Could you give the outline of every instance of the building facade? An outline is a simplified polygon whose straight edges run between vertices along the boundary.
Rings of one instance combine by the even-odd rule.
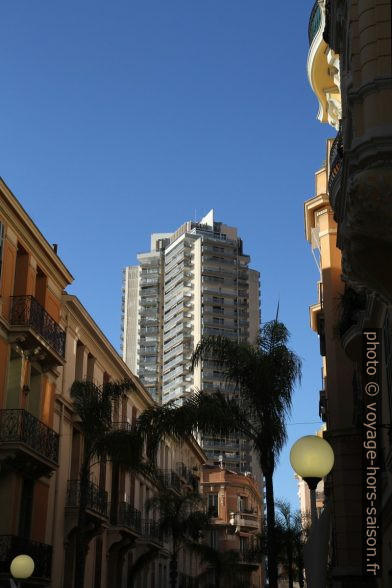
[[[66,361],[66,336],[61,320],[61,302],[63,289],[72,282],[72,276],[58,257],[54,247],[47,242],[6,185],[0,181],[0,263],[1,267],[0,286],[0,494],[3,506],[0,518],[0,582],[9,586],[9,561],[20,552],[30,554],[36,563],[33,580],[48,582],[51,575],[52,545],[52,534],[48,529],[50,514],[49,500],[51,481],[59,466],[59,436],[55,426],[55,399],[61,388],[60,372]]]
[[[311,310],[311,325],[319,333],[327,383],[320,394],[320,412],[327,424],[326,438],[331,442],[335,453],[335,466],[326,482],[326,493],[331,504],[331,582],[334,587],[369,586],[390,586],[392,575],[392,504],[391,393],[390,360],[391,338],[390,311],[392,288],[389,268],[391,257],[392,117],[391,6],[386,0],[341,2],[333,0],[320,0],[314,4],[309,23],[308,77],[319,102],[319,120],[330,123],[337,130],[336,139],[329,141],[326,166],[319,173],[325,186],[314,198],[306,203],[307,236],[310,241],[310,230],[317,225],[317,214],[328,220],[323,231],[325,271],[322,286],[322,299]],[[363,523],[367,521],[361,490],[364,476],[362,461],[363,426],[367,397],[364,391],[362,347],[363,330],[379,333],[379,373],[381,389],[377,437],[378,453],[377,496],[381,497],[377,509],[377,551],[382,554],[382,563],[377,575],[366,569]],[[326,301],[329,297],[335,318],[335,329],[331,321],[328,334]],[[332,296],[340,297],[340,309],[333,301]]]
[[[206,539],[209,545],[222,553],[230,551],[238,554],[238,575],[235,579],[230,577],[233,573],[226,576],[222,584],[226,586],[249,588],[259,588],[264,585],[264,568],[261,561],[262,557],[259,550],[258,537],[261,532],[263,521],[263,498],[260,493],[258,483],[252,475],[240,473],[223,468],[205,465],[202,470],[202,491],[207,509],[211,519],[211,524]],[[214,585],[214,573],[211,568],[204,585],[209,586]]]
[[[58,256],[55,247],[48,243],[5,184],[0,182],[0,478],[0,494],[3,505],[0,518],[0,586],[9,587],[11,561],[16,555],[27,554],[33,558],[35,565],[32,577],[23,583],[25,588],[41,587],[70,588],[74,585],[75,539],[80,499],[80,472],[84,441],[80,418],[69,394],[74,380],[92,382],[98,387],[107,382],[129,380],[133,386],[112,407],[113,429],[128,429],[142,411],[153,405],[153,400],[138,378],[129,369],[76,297],[67,294],[64,290],[73,278]],[[89,529],[85,581],[86,588],[128,587],[132,581],[135,588],[166,588],[169,584],[170,536],[162,537],[158,527],[159,512],[146,510],[146,500],[157,492],[157,483],[149,477],[134,473],[121,466],[101,459],[91,463],[86,517]],[[207,458],[195,440],[191,438],[180,445],[169,439],[162,442],[157,458],[161,482],[175,493],[198,491],[202,465]],[[201,567],[196,557],[183,551],[179,556],[178,569],[181,585],[192,587]],[[140,557],[151,549],[155,549],[155,558],[135,572]]]
[[[53,540],[53,569],[64,571],[52,580],[52,588],[71,588],[73,584],[75,549],[75,532],[78,519],[78,489],[83,440],[69,393],[73,381],[86,379],[100,385],[107,381],[132,380],[132,389],[114,404],[112,418],[114,427],[126,429],[135,423],[141,412],[153,404],[151,397],[125,364],[75,296],[63,295],[63,321],[67,333],[66,364],[63,371],[61,393],[56,397],[54,426],[60,435],[60,465],[51,487],[50,503],[52,507],[49,529],[56,529]],[[158,491],[153,481],[147,477],[131,473],[124,467],[100,461],[91,467],[91,491],[87,512],[91,529],[89,550],[86,565],[86,587],[103,587],[113,585],[126,588],[133,574],[133,566],[140,556],[155,547],[159,555],[133,579],[135,588],[168,586],[170,538],[161,538],[158,527],[159,512],[146,512],[145,502]],[[198,491],[201,466],[206,459],[196,441],[190,440],[180,446],[168,441],[163,442],[158,453],[158,468],[174,492]],[[191,578],[197,576],[197,560],[180,557],[178,572],[192,583]]]
[[[151,240],[151,251],[138,256],[139,266],[126,268],[124,274],[123,329],[123,357],[125,361],[134,361],[132,365],[148,390],[154,393],[158,403],[180,399],[198,389],[208,391],[221,390],[229,393],[233,391],[213,361],[205,361],[191,372],[190,359],[193,351],[203,335],[220,335],[236,341],[256,342],[260,324],[259,283],[259,273],[249,268],[250,257],[243,252],[242,240],[238,237],[237,229],[215,221],[214,212],[210,211],[199,223],[188,221],[172,234],[155,234]],[[215,464],[221,463],[239,471],[254,471],[257,466],[247,443],[242,439],[221,439],[204,437],[201,442],[208,458]],[[138,308],[138,326],[129,320],[128,308]]]

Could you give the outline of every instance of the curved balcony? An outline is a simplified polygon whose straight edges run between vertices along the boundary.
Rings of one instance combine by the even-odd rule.
[[[332,144],[329,157],[329,169],[328,188],[331,205],[335,212],[336,213],[337,198],[339,190],[343,164],[343,143],[341,130],[339,131]]]
[[[321,25],[321,13],[320,6],[318,0],[316,0],[312,9],[309,21],[308,29],[308,33],[309,45],[311,45],[313,40],[315,36],[319,30]]]
[[[327,45],[323,37],[323,33],[325,26],[325,0],[316,0],[310,16],[308,28],[308,35],[310,47],[307,62],[307,72],[310,85],[318,100],[319,104],[319,109],[317,117],[320,122],[327,122],[337,129],[341,113],[341,105],[339,71],[339,56],[334,53]]]
[[[362,340],[362,319],[366,309],[367,299],[365,292],[358,292],[347,286],[341,300],[341,316],[339,326],[339,333],[341,338],[342,346],[346,353],[351,359],[356,360],[360,357]]]

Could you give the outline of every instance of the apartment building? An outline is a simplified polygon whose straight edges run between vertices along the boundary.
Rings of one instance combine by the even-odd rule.
[[[201,486],[207,510],[211,518],[211,525],[205,540],[213,548],[223,553],[230,551],[238,554],[238,570],[233,570],[222,579],[222,585],[249,588],[259,588],[264,585],[264,570],[261,560],[261,555],[258,549],[258,537],[262,529],[263,513],[263,499],[257,482],[251,474],[244,474],[220,467],[205,465],[202,469],[202,482]],[[210,568],[205,586],[214,585],[214,570]]]
[[[56,478],[51,485],[50,503],[52,516],[48,523],[50,529],[55,530],[53,541],[53,570],[64,572],[51,580],[53,588],[72,588],[73,582],[75,547],[75,532],[78,520],[79,493],[79,474],[81,462],[82,437],[69,392],[74,380],[86,379],[100,385],[107,381],[131,380],[132,388],[114,405],[112,418],[114,428],[126,429],[135,422],[139,414],[154,403],[137,377],[127,367],[76,297],[64,294],[63,299],[63,323],[67,332],[66,353],[67,362],[63,370],[61,393],[56,396],[54,428],[60,433],[60,463]],[[128,584],[133,565],[141,555],[153,546],[159,550],[159,556],[136,577],[135,586],[168,586],[168,559],[170,538],[163,539],[160,535],[157,522],[160,513],[146,512],[145,503],[157,490],[152,480],[129,472],[125,467],[107,462],[100,461],[91,467],[91,489],[87,513],[91,529],[89,550],[86,565],[86,587],[103,587],[113,585],[125,588]],[[162,444],[158,457],[158,467],[174,492],[198,489],[201,465],[206,459],[195,440],[190,439],[180,446],[168,441]],[[197,573],[195,557],[192,561],[180,559],[179,573],[190,578]]]
[[[389,269],[391,258],[391,220],[392,149],[391,16],[390,3],[385,0],[344,2],[318,0],[314,5],[309,20],[309,51],[307,64],[309,81],[319,103],[319,121],[330,123],[338,132],[328,144],[326,165],[316,174],[316,196],[305,204],[306,229],[309,242],[313,230],[319,235],[323,274],[318,303],[311,308],[311,326],[319,335],[327,382],[320,394],[320,412],[327,425],[326,437],[333,447],[335,455],[335,466],[327,478],[325,491],[331,506],[330,576],[333,587],[372,586],[386,587],[391,585],[392,571],[392,452],[391,445],[392,379],[390,375],[391,339],[390,307],[392,301],[391,275]],[[382,553],[382,564],[376,578],[371,568],[367,572],[363,525],[366,520],[361,492],[364,474],[362,462],[363,426],[367,397],[364,391],[362,348],[362,329],[381,334],[379,363],[381,388],[378,439],[377,507],[377,552]],[[337,309],[337,296],[341,302]]]
[[[9,564],[12,557],[20,553],[30,554],[36,563],[33,579],[48,582],[51,575],[52,535],[48,528],[50,517],[49,499],[51,480],[59,466],[59,436],[55,428],[55,398],[61,388],[60,370],[65,363],[66,335],[61,322],[61,299],[64,288],[71,283],[73,278],[56,253],[55,247],[48,243],[4,182],[0,180],[0,423],[0,493],[2,506],[0,520],[0,583],[9,586]]]
[[[69,393],[74,380],[87,380],[98,386],[111,381],[129,380],[133,386],[113,405],[112,420],[114,429],[128,429],[142,411],[153,404],[153,400],[140,381],[125,364],[78,299],[64,291],[73,278],[56,253],[56,248],[48,243],[3,181],[0,185],[0,444],[0,494],[3,506],[0,518],[0,586],[9,586],[11,561],[16,555],[27,554],[33,558],[35,565],[32,577],[23,583],[25,588],[50,586],[54,588],[72,588],[75,565],[75,538],[80,500],[80,471],[84,442],[80,419]],[[159,512],[146,512],[145,503],[158,489],[152,479],[135,474],[108,460],[90,464],[88,503],[85,512],[89,530],[85,580],[85,588],[128,587],[132,578],[135,588],[154,587],[164,588],[169,585],[169,567],[170,537],[162,537],[157,524]],[[162,442],[158,455],[161,480],[176,493],[198,490],[202,464],[207,460],[196,440],[190,438],[179,446],[169,439]],[[178,569],[183,585],[192,586],[200,568],[196,557],[180,554]],[[133,565],[153,546],[157,552],[156,558],[135,575]]]
[[[203,335],[221,335],[236,341],[256,342],[260,324],[259,273],[249,267],[250,257],[243,252],[243,244],[235,228],[216,221],[212,210],[199,222],[187,221],[173,233],[156,234],[151,237],[151,251],[138,256],[139,266],[126,268],[124,274],[123,297],[123,357],[136,371],[144,385],[154,394],[158,402],[178,400],[198,389],[208,391],[221,390],[231,394],[235,391],[225,382],[223,375],[213,361],[206,361],[192,372],[190,368],[191,354]],[[216,464],[222,463],[228,467],[241,471],[257,471],[249,445],[242,439],[222,439],[203,437],[201,443],[209,459]],[[131,322],[129,310],[138,308],[138,326]]]

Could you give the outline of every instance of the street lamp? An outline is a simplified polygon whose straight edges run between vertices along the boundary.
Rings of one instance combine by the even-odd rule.
[[[307,435],[296,441],[292,447],[290,453],[290,461],[292,466],[296,473],[304,479],[307,483],[310,491],[312,528],[315,523],[317,517],[316,504],[316,494],[315,492],[318,482],[331,471],[334,463],[334,455],[331,445],[324,439],[315,435]]]
[[[10,570],[11,574],[14,579],[18,580],[18,586],[20,586],[20,580],[27,579],[33,574],[35,565],[33,560],[30,556],[22,554],[23,555],[16,556],[12,561],[10,566]],[[14,584],[12,579],[10,583]]]

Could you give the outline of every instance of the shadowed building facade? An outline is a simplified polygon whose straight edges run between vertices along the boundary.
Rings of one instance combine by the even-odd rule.
[[[320,394],[320,413],[327,424],[325,436],[333,446],[336,461],[325,487],[331,509],[330,571],[333,587],[375,586],[390,587],[392,579],[392,474],[391,413],[392,409],[391,344],[392,337],[390,314],[392,295],[390,264],[391,260],[392,176],[392,117],[391,4],[385,0],[344,2],[335,0],[320,0],[314,3],[309,22],[309,51],[307,64],[309,81],[319,103],[318,120],[330,123],[337,131],[335,139],[328,142],[326,164],[316,175],[316,196],[305,203],[306,234],[310,242],[317,236],[321,255],[322,276],[318,303],[311,308],[311,326],[319,334],[324,367],[325,383]],[[362,330],[381,332],[380,349],[381,411],[378,416],[377,435],[381,458],[377,491],[381,499],[379,510],[378,547],[382,554],[382,576],[377,579],[365,578],[362,572],[364,557],[362,520],[366,517],[361,490],[363,481],[362,450],[365,395],[363,377]]]

